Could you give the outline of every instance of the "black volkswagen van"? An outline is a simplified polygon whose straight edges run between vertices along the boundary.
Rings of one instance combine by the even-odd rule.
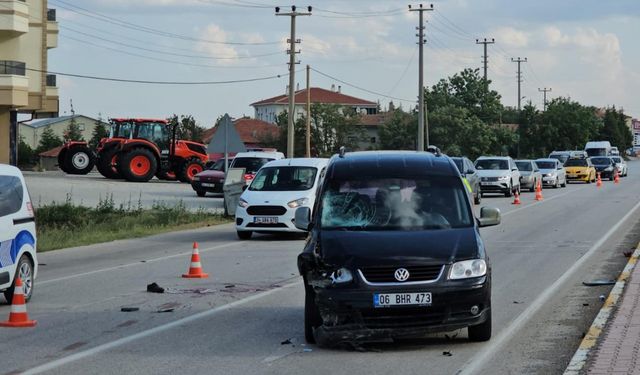
[[[453,161],[448,156],[423,152],[377,151],[346,153],[331,159],[322,184],[319,188],[313,218],[308,207],[296,210],[295,223],[298,228],[310,231],[304,250],[298,257],[298,267],[305,284],[305,336],[307,341],[324,345],[421,336],[433,332],[450,331],[467,327],[469,339],[473,341],[487,341],[491,336],[491,267],[478,228],[500,224],[500,211],[492,208],[482,208],[479,219],[475,217],[463,182]]]

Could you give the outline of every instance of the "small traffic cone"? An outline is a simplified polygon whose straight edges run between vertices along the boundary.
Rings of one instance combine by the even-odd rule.
[[[193,250],[192,254],[190,267],[188,273],[181,276],[184,278],[207,278],[209,275],[203,272],[202,267],[200,260],[199,251],[197,242],[193,242]]]
[[[542,201],[543,199],[542,190],[542,186],[541,181],[538,181],[538,183],[536,189],[535,200],[538,201]]]
[[[617,169],[615,169],[614,174],[614,184],[619,184],[620,181],[619,176]]]
[[[601,173],[599,171],[597,174],[597,181],[596,185],[599,189],[602,185]]]
[[[37,321],[33,320],[29,320],[26,308],[26,303],[21,279],[17,276],[15,284],[14,294],[12,300],[11,310],[8,321],[0,322],[0,327],[36,327]]]
[[[513,200],[512,204],[517,205],[521,204],[521,203],[518,191],[516,190],[515,194],[514,195],[514,202]]]

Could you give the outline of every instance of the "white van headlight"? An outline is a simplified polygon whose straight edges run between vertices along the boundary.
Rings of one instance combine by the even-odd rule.
[[[309,199],[307,198],[301,198],[288,202],[287,206],[288,205],[291,208],[296,208],[305,205],[309,203]]]
[[[245,200],[241,198],[240,197],[238,205],[243,208],[245,208],[249,206],[249,203]]]
[[[487,269],[485,260],[481,259],[475,259],[473,260],[468,260],[454,263],[451,268],[449,275],[449,279],[455,280],[456,279],[463,279],[467,278],[480,277],[486,275]]]
[[[507,175],[502,175],[504,176],[501,176],[497,179],[502,180],[507,180],[511,177]]]

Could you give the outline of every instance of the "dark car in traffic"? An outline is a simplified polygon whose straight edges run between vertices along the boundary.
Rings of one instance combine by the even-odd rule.
[[[305,286],[305,337],[307,341],[329,346],[338,344],[423,336],[429,333],[467,328],[469,340],[485,341],[491,338],[491,268],[479,227],[500,224],[500,211],[492,208],[481,208],[479,219],[475,217],[469,195],[454,163],[446,156],[421,152],[378,152],[350,152],[330,159],[312,214],[309,207],[297,208],[294,225],[310,232],[303,251],[298,258],[298,267]]]
[[[472,162],[468,158],[464,157],[451,157],[459,171],[462,177],[467,180],[468,186],[471,190],[470,194],[471,193],[473,197],[475,204],[481,204],[480,178],[475,167]]]
[[[595,156],[590,158],[592,163],[596,170],[596,173],[599,173],[602,179],[608,178],[609,180],[613,181],[615,176],[616,165],[614,161],[611,157],[605,156]]]
[[[199,197],[204,197],[207,192],[221,194],[223,191],[223,186],[225,178],[225,167],[224,158],[222,158],[209,165],[207,169],[199,173],[192,178],[191,185],[193,189]],[[231,165],[233,159],[229,158],[228,165]]]

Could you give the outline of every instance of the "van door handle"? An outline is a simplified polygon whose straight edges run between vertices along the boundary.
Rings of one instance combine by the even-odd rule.
[[[26,217],[24,218],[13,219],[13,223],[14,225],[23,224],[36,221],[34,217]]]

